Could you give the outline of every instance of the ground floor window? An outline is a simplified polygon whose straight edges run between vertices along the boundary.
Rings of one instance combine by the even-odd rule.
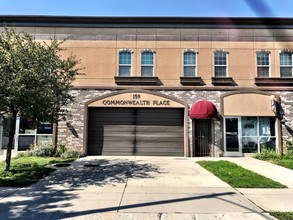
[[[36,127],[33,125],[32,120],[26,119],[21,119],[18,117],[16,121],[16,129],[14,141],[13,145],[13,149],[24,150],[29,149],[30,145],[39,143],[43,141],[47,141],[52,142],[52,138],[53,128],[52,123],[48,122],[40,123],[40,125]],[[0,123],[0,141],[1,147],[0,149],[7,149],[8,139],[12,121],[10,117],[2,117]]]
[[[261,152],[260,151],[265,148],[269,149],[276,150],[275,120],[275,117],[226,117],[224,125],[225,129],[225,152],[253,153]]]
[[[52,127],[52,123],[48,122],[39,123],[41,124],[35,128],[32,120],[28,119],[20,119],[19,124],[18,146],[19,151],[20,150],[24,150],[28,149],[31,145],[46,141],[52,142],[52,131],[53,131]]]

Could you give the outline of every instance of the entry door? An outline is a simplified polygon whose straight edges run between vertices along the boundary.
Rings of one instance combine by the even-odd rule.
[[[206,156],[210,156],[211,146],[212,140],[211,136],[212,124],[212,120],[210,119],[195,119],[194,122],[194,147],[194,155],[192,156],[201,157]]]
[[[242,154],[242,149],[240,139],[241,127],[240,123],[241,123],[240,117],[230,117],[224,119],[225,124],[224,122],[225,147],[225,151],[224,155],[227,156],[241,156]]]

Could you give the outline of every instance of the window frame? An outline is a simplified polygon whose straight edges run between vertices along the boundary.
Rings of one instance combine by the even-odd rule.
[[[150,49],[145,49],[141,51],[140,56],[140,75],[141,77],[154,77],[155,75],[155,51]],[[143,64],[143,54],[145,53],[151,53],[152,55],[152,64]],[[152,74],[150,75],[146,75],[144,76],[143,73],[143,67],[152,67]]]
[[[267,50],[258,50],[260,51],[256,51],[256,77],[261,78],[267,78],[271,77],[271,52]],[[258,64],[258,58],[259,54],[268,54],[268,65],[264,64]],[[259,73],[258,69],[259,67],[262,68],[267,67],[268,69],[268,76],[260,76]]]
[[[187,77],[185,78],[193,77],[197,77],[198,73],[197,75],[197,68],[198,70],[197,66],[198,60],[197,62],[198,56],[198,52],[192,49],[185,49],[184,51],[183,49],[182,56],[182,77]],[[193,53],[195,58],[194,59],[194,64],[185,64],[185,54],[187,54],[188,53]],[[185,67],[194,67],[194,74],[191,76],[187,76],[185,71]]]
[[[133,51],[129,49],[122,49],[118,51],[118,71],[117,76],[122,77],[128,77],[132,76],[132,70],[133,58],[132,53],[133,55]],[[120,54],[122,53],[130,53],[130,64],[121,64],[120,61]],[[121,75],[120,68],[121,67],[129,67],[130,71],[129,69],[129,75]]]
[[[279,54],[280,64],[280,77],[283,78],[292,78],[293,76],[293,51],[289,50],[281,50]],[[281,62],[281,55],[284,54],[290,54],[291,56],[291,65],[282,65]],[[290,67],[291,69],[291,76],[282,76],[282,68],[287,68]]]
[[[229,52],[225,50],[218,50],[214,51],[213,61],[213,65],[214,69],[213,68],[214,74],[213,72],[214,77],[218,78],[225,77],[229,77],[228,64],[229,66]],[[221,53],[225,54],[225,58],[226,64],[216,64],[216,55],[217,53]],[[225,67],[225,72],[226,72],[225,76],[222,76],[216,75],[217,71],[216,72],[216,67]]]

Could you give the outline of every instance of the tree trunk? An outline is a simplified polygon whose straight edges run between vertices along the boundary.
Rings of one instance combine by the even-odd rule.
[[[12,118],[12,119],[9,135],[9,139],[7,147],[7,151],[5,163],[5,169],[3,170],[7,171],[10,171],[11,156],[13,145],[13,141],[15,133],[16,120],[18,111],[13,111]]]

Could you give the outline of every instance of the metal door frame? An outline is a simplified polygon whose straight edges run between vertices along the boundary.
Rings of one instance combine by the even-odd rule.
[[[191,156],[198,157],[211,156],[212,152],[212,143],[213,139],[212,135],[213,127],[213,123],[212,119],[194,119],[193,121],[192,119],[193,133],[193,155]],[[199,120],[202,122],[205,121],[207,122],[206,126],[208,127],[207,130],[208,130],[207,141],[208,151],[208,155],[200,155],[202,154],[197,155],[198,150],[197,152],[196,141],[197,136],[196,133],[196,121]]]
[[[224,117],[224,126],[223,130],[224,130],[223,134],[224,138],[224,156],[242,156],[242,144],[240,140],[241,140],[240,136],[242,131],[241,130],[241,117],[233,116],[228,117],[230,116],[226,117]],[[228,118],[236,118],[238,121],[238,143],[239,147],[238,152],[230,152],[228,151],[227,153],[226,138],[226,119],[230,119]]]

